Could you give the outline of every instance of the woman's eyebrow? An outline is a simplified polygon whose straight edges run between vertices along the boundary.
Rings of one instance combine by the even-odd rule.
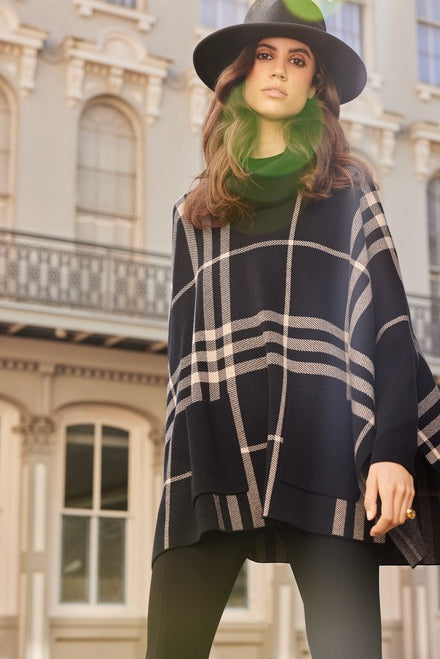
[[[297,53],[301,53],[305,55],[310,59],[311,59],[311,57],[310,53],[307,49],[299,47],[295,48],[289,49],[288,53],[290,54]],[[257,47],[265,47],[273,51],[277,51],[277,48],[269,44],[264,42],[260,42]]]

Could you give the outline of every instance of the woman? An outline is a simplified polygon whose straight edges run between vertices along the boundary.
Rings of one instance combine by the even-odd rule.
[[[375,187],[366,168],[351,156],[338,119],[340,103],[356,98],[366,83],[363,61],[344,43],[327,33],[321,12],[311,0],[255,0],[243,24],[215,32],[199,44],[193,57],[197,73],[216,92],[203,129],[206,168],[193,189],[175,208],[173,240],[173,293],[170,318],[169,363],[170,370],[164,488],[156,531],[150,600],[147,659],[207,659],[224,606],[244,559],[290,562],[304,603],[308,638],[313,659],[378,659],[382,653],[377,567],[384,562],[415,564],[436,559],[434,542],[427,546],[422,536],[431,523],[433,505],[427,494],[434,478],[429,466],[438,462],[440,400],[434,382],[414,339],[394,251]],[[414,505],[414,475],[419,483]]]

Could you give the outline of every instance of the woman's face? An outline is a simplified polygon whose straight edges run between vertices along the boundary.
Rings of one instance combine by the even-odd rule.
[[[268,120],[279,121],[298,114],[302,111],[308,99],[314,95],[314,88],[312,82],[315,72],[315,59],[310,49],[305,43],[289,38],[274,37],[262,39],[256,49],[254,65],[246,77],[244,85],[244,99],[249,106],[262,117]]]

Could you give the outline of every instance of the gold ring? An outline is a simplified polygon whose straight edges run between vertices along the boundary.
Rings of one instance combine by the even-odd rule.
[[[412,508],[408,508],[406,511],[406,515],[407,519],[413,520],[416,516],[416,511]]]

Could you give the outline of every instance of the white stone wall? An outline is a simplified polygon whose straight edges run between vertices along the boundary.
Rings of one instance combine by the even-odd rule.
[[[149,561],[156,508],[161,487],[161,438],[165,407],[165,357],[10,336],[0,336],[0,659],[60,659],[101,657],[139,659],[144,654]],[[200,127],[209,94],[195,77],[191,65],[193,46],[204,31],[199,29],[198,0],[141,0],[134,12],[97,0],[0,0],[0,77],[11,100],[12,123],[11,202],[6,223],[12,229],[75,239],[76,171],[79,116],[88,101],[98,96],[114,97],[128,108],[137,128],[141,146],[139,161],[140,190],[137,247],[169,254],[172,206],[201,168]],[[418,83],[415,3],[411,0],[360,0],[364,6],[365,56],[370,75],[368,87],[360,99],[343,108],[341,116],[354,151],[370,161],[381,187],[386,214],[396,243],[408,292],[429,295],[426,195],[426,181],[440,166],[440,93]],[[57,595],[59,548],[57,498],[60,486],[63,438],[59,430],[65,417],[82,410],[83,415],[112,415],[130,422],[143,439],[139,439],[140,464],[150,474],[138,491],[139,545],[130,557],[131,610],[88,611],[59,606]],[[248,611],[226,611],[212,653],[213,659],[297,659],[308,656],[301,603],[287,567],[253,566],[250,583],[251,601]],[[440,606],[437,568],[383,568],[382,589],[385,659],[440,659]],[[6,308],[1,309],[0,321],[10,321]]]

